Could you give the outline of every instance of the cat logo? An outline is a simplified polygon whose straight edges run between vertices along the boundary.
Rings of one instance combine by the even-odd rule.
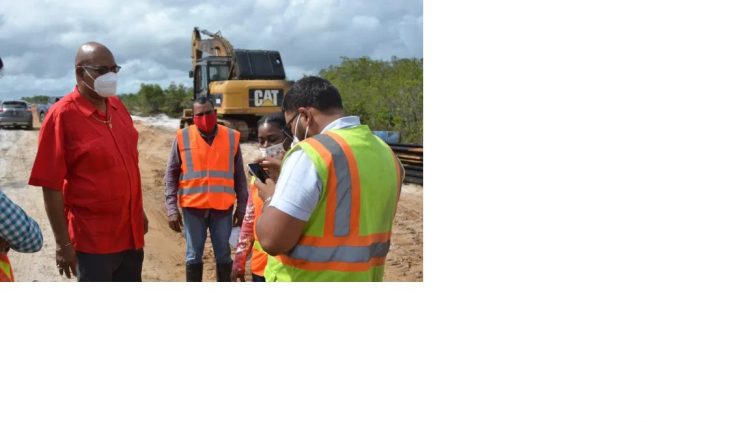
[[[283,94],[280,93],[278,89],[259,89],[257,90],[251,90],[250,94],[251,104],[252,107],[276,107],[280,106],[282,100]]]

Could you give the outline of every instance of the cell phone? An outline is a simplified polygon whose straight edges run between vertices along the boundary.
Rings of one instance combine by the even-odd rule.
[[[261,182],[265,183],[267,178],[268,178],[268,174],[266,172],[261,166],[259,163],[249,163],[248,166],[249,172],[261,181]]]

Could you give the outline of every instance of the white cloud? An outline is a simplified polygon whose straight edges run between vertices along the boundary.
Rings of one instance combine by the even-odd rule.
[[[153,60],[147,60],[133,59],[122,63],[122,69],[119,74],[118,83],[118,92],[132,92],[137,91],[142,83],[156,83],[165,86],[172,82],[185,84],[190,87],[190,79],[188,78],[187,71],[181,71],[177,69],[171,69]]]
[[[352,20],[352,25],[354,29],[368,30],[372,30],[377,29],[380,23],[377,17],[370,16],[355,16]]]
[[[23,87],[23,93],[28,93],[28,95],[37,95],[60,96],[69,93],[74,88],[75,80],[72,71],[70,78],[39,78],[30,74],[14,75],[6,73],[0,80],[0,85],[12,87]],[[19,94],[14,95],[10,93],[5,88],[0,91],[0,100],[17,99],[26,94],[21,95]]]
[[[32,73],[35,55],[30,52],[25,52],[20,55],[12,55],[3,57],[4,65],[6,67],[8,75],[22,75]]]
[[[4,1],[0,19],[0,55],[6,63],[5,77],[0,80],[0,96],[15,97],[38,94],[68,92],[74,83],[73,62],[75,51],[82,43],[93,40],[101,42],[108,46],[123,69],[119,92],[133,92],[142,83],[158,83],[165,85],[172,81],[189,85],[190,47],[193,26],[197,26],[213,32],[219,30],[238,48],[280,50],[288,78],[296,79],[305,74],[314,74],[326,67],[339,63],[341,57],[369,56],[385,60],[391,57],[422,57],[422,0],[383,0],[375,2],[367,0],[266,0],[227,2],[203,2],[191,6],[179,0],[89,0],[70,2],[51,0],[31,0],[20,2]]]

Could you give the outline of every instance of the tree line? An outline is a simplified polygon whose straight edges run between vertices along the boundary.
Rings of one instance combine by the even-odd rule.
[[[48,104],[52,99],[52,97],[41,95],[35,95],[37,96],[25,97],[21,97],[21,101],[25,101],[30,104]]]
[[[375,60],[365,57],[361,58],[343,58],[339,65],[331,66],[321,71],[320,76],[332,82],[339,89],[347,113],[360,116],[361,120],[373,130],[400,131],[402,143],[422,143],[423,123],[423,59],[399,59],[395,57],[388,61]]]
[[[173,82],[164,90],[159,84],[141,84],[139,91],[137,93],[120,95],[119,97],[130,111],[134,114],[141,115],[149,115],[162,113],[174,118],[182,116],[183,109],[191,107],[193,93],[192,89],[181,84],[179,86]]]

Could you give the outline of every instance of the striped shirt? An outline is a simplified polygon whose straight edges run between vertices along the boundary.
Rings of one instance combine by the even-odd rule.
[[[43,237],[41,231],[37,222],[26,214],[19,206],[14,203],[0,190],[0,237],[8,243],[12,249],[18,252],[37,252],[42,248],[43,242]]]

